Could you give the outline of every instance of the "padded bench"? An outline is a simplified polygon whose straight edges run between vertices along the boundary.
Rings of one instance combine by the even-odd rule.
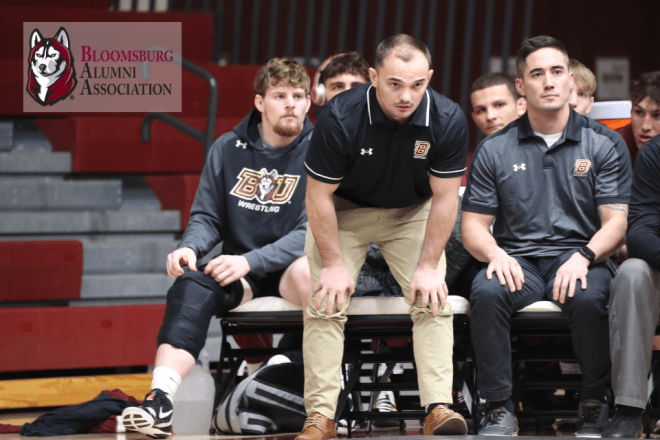
[[[351,299],[345,331],[346,340],[345,345],[344,363],[352,366],[346,373],[346,386],[340,396],[338,404],[338,415],[346,404],[349,394],[363,391],[398,390],[409,389],[408,384],[374,383],[359,383],[359,374],[362,364],[388,362],[414,362],[411,350],[387,354],[377,353],[363,353],[359,345],[360,341],[366,339],[410,338],[412,327],[407,305],[402,297],[360,297]],[[302,319],[301,308],[281,298],[266,297],[255,299],[234,309],[221,319],[222,337],[219,371],[226,365],[231,372],[223,382],[221,373],[216,376],[216,403],[220,401],[236,378],[240,364],[247,356],[271,356],[283,351],[276,348],[234,349],[227,340],[229,335],[302,333]],[[539,301],[513,314],[511,325],[511,334],[513,339],[530,336],[570,336],[570,331],[559,307],[550,301]],[[455,335],[469,335],[469,302],[464,298],[450,294],[449,299],[453,309]],[[567,353],[558,357],[554,351],[542,350],[517,350],[514,343],[514,362],[533,360],[575,360],[571,350],[562,350]],[[349,413],[348,418],[358,420],[391,419],[401,420],[423,418],[424,411],[405,411],[389,414],[383,414],[355,410]],[[476,374],[471,354],[471,347],[466,347],[467,358],[459,359],[467,362],[462,375],[471,394],[468,399],[472,414],[476,414],[478,399],[474,399],[475,394]],[[516,387],[535,389],[566,388],[579,388],[579,381],[565,381],[561,383],[516,383]],[[534,412],[521,413],[525,417],[575,416],[574,411],[564,411],[559,414]]]
[[[404,297],[358,297],[352,299],[347,314],[348,318],[345,328],[345,349],[343,366],[350,365],[349,369],[345,371],[346,385],[339,398],[337,413],[340,414],[351,392],[357,399],[361,391],[417,389],[417,384],[359,383],[360,370],[363,364],[373,363],[377,369],[379,363],[414,362],[412,350],[397,351],[393,353],[363,353],[361,341],[365,339],[377,339],[408,338],[412,337],[412,323]],[[231,372],[223,381],[221,373],[216,376],[216,406],[223,398],[236,378],[240,364],[246,357],[257,356],[269,356],[285,351],[275,348],[236,349],[231,347],[227,339],[231,335],[295,333],[301,335],[303,328],[301,308],[281,298],[275,297],[265,297],[255,299],[236,308],[220,319],[222,330],[222,345],[218,370],[222,372],[223,366],[227,366]],[[465,298],[451,295],[448,298],[453,310],[455,334],[469,335],[468,323],[469,303]],[[349,413],[348,419],[363,420],[384,419],[415,419],[424,417],[424,411],[405,411],[387,414],[356,410]]]

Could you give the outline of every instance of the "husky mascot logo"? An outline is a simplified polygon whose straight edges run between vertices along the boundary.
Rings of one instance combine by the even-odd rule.
[[[67,97],[74,89],[77,84],[76,74],[74,69],[69,37],[65,29],[61,27],[54,38],[44,38],[36,28],[30,36],[30,50],[27,91],[33,99],[43,106],[52,105]]]
[[[264,168],[258,171],[246,168],[245,167],[237,177],[238,181],[230,193],[231,194],[245,200],[256,200],[263,204],[265,203],[280,204],[285,203],[290,200],[299,180],[299,176],[284,174],[280,175],[275,169],[269,172]]]

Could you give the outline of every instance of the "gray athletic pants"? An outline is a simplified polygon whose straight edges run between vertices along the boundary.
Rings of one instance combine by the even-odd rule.
[[[616,404],[642,408],[646,407],[648,392],[647,378],[651,363],[653,339],[659,316],[660,304],[660,273],[653,270],[645,261],[633,258],[625,261],[618,271],[610,287],[610,342],[612,365],[612,381]]]

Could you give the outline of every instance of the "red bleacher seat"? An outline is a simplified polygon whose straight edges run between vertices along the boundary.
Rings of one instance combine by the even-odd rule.
[[[77,240],[62,240],[60,241],[8,241],[0,242],[0,301],[7,302],[70,300],[80,298],[83,264],[83,244]]]
[[[199,65],[213,75],[218,84],[219,95],[218,100],[217,117],[245,117],[254,107],[254,95],[253,82],[257,72],[261,66],[253,65],[218,66],[214,64]],[[188,116],[205,116],[208,102],[208,84],[203,80],[189,73],[182,76],[182,114]]]
[[[181,211],[181,229],[185,230],[189,221],[190,211],[200,179],[200,174],[182,174],[184,175],[166,176],[145,176],[145,180],[156,194],[160,200],[163,209],[176,209]]]
[[[141,140],[141,130],[142,116],[76,116],[54,119],[37,119],[36,122],[49,139],[54,151],[68,151],[72,153],[72,172],[77,173],[200,173],[204,146],[201,142],[194,139],[158,120],[154,121],[151,128],[151,141],[145,144]],[[217,120],[214,140],[231,129],[240,122],[240,118],[224,118]],[[200,130],[205,130],[206,119],[202,117],[182,118],[187,123]]]
[[[131,305],[126,306],[92,307],[0,308],[0,320],[3,330],[0,334],[0,345],[3,349],[0,365],[0,372],[94,368],[149,365],[153,363],[156,351],[156,338],[164,315],[165,305]]]

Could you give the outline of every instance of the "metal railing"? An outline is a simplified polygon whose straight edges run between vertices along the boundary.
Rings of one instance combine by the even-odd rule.
[[[143,120],[141,128],[141,136],[143,142],[150,142],[151,137],[150,132],[151,125],[154,120],[159,119],[165,123],[203,143],[204,147],[202,166],[206,163],[209,150],[215,139],[215,129],[218,99],[218,84],[212,74],[187,60],[181,58],[181,64],[182,68],[205,80],[209,85],[209,97],[207,109],[206,131],[202,132],[176,117],[166,112],[156,111],[148,113]]]

